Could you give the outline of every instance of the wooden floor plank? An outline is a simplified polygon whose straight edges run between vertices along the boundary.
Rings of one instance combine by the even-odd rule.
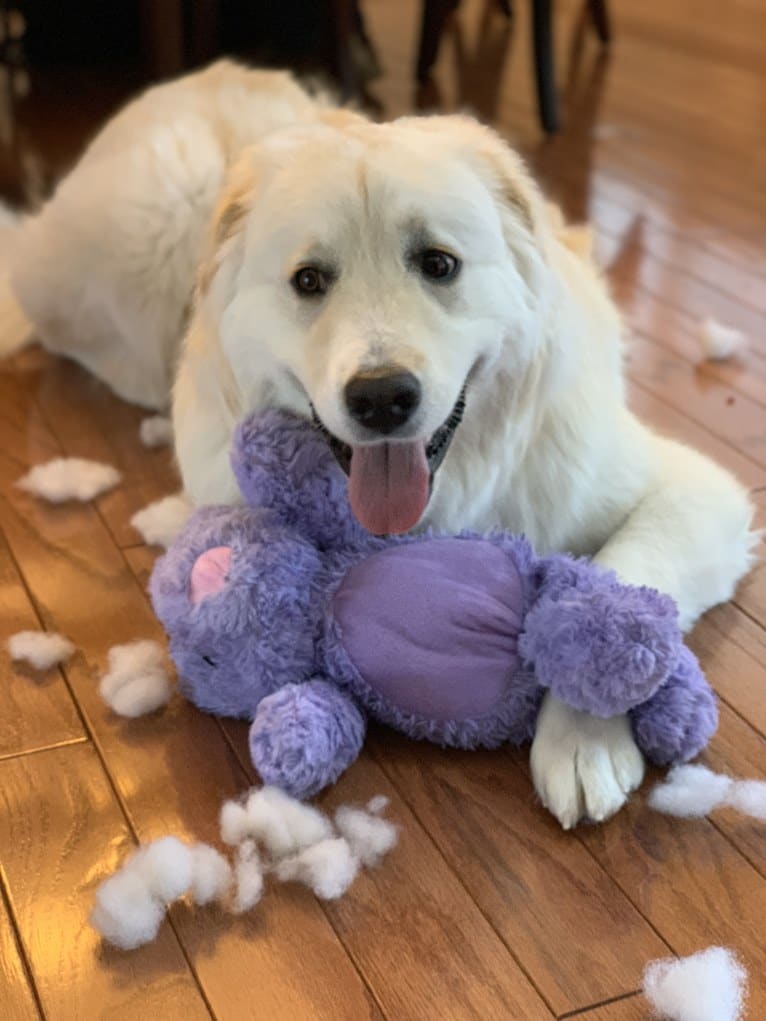
[[[100,1017],[137,1018],[153,1014],[170,1017],[208,1018],[209,1014],[171,928],[164,926],[156,942],[129,954],[101,947],[99,936],[87,923],[96,886],[133,845],[124,818],[92,745],[76,745],[0,762],[0,856],[14,914],[45,1013],[52,1018]]]
[[[52,358],[39,349],[31,348],[20,353],[11,361],[25,374],[26,382],[45,421],[54,424],[57,438],[65,455],[84,457],[114,465],[124,476],[123,483],[97,500],[99,511],[119,546],[134,545],[142,540],[130,524],[130,518],[147,504],[181,488],[171,447],[147,448],[140,441],[138,437],[141,420],[156,413],[127,404],[115,397],[108,389],[73,362]]]
[[[567,1015],[567,1021],[608,1021],[649,1021],[651,1012],[645,1000],[639,994],[573,1015]]]
[[[193,839],[216,840],[218,811],[222,799],[237,795],[247,780],[215,721],[178,698],[164,713],[133,722],[117,719],[99,697],[96,684],[111,645],[139,638],[162,639],[161,627],[93,505],[48,507],[19,491],[0,475],[0,521],[35,601],[84,652],[66,667],[67,677],[142,842],[170,832]],[[332,1019],[377,1016],[367,991],[316,902],[281,890],[274,897],[284,924],[264,927],[259,917],[237,923],[217,912],[204,912],[197,916],[179,910],[179,932],[218,1017],[241,1018],[253,991],[238,980],[244,969],[259,986],[261,999],[271,1005],[273,1018],[293,1018],[314,1010],[317,1017]],[[301,953],[301,970],[291,964],[296,948]]]
[[[41,1017],[17,939],[14,927],[4,899],[0,892],[0,996],[2,1000],[3,1018],[9,1021],[32,1021]]]
[[[376,758],[424,827],[431,834],[483,912],[530,975],[534,975],[540,990],[556,1015],[634,990],[646,960],[668,950],[612,881],[571,835],[562,831],[552,818],[541,817],[539,803],[528,777],[506,757],[490,752],[449,752],[384,731],[376,735],[372,744]],[[477,843],[476,833],[485,834]]]
[[[714,944],[728,945],[740,953],[751,975],[751,1010],[754,1018],[766,1012],[766,947],[762,941],[763,919],[766,915],[766,886],[761,875],[710,821],[671,818],[652,811],[639,799],[635,799],[605,826],[580,829],[580,838],[677,955],[684,956]]]
[[[4,648],[0,660],[0,759],[54,745],[86,739],[86,734],[61,672],[57,667],[44,671],[35,670],[27,664],[12,663]],[[21,630],[41,630],[40,620],[29,600],[3,535],[0,530],[0,616],[3,639]]]
[[[362,873],[345,899],[324,904],[327,915],[370,985],[388,1018],[406,1021],[445,1016],[455,1020],[520,1018],[543,1021],[553,1016],[438,850],[438,835],[427,834],[391,782],[366,750],[357,761],[318,801],[330,813],[340,804],[365,804],[373,795],[382,794],[391,799],[386,814],[399,826],[400,840],[380,868]],[[250,769],[245,726],[227,721],[224,725],[243,762]]]

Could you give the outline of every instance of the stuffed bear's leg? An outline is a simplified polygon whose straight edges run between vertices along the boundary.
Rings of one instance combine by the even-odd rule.
[[[337,779],[345,769],[355,761],[363,743],[366,727],[365,717],[354,701],[331,683],[317,678],[304,683],[287,685],[260,701],[250,732],[250,749],[253,762],[264,783],[275,785],[297,798],[310,797]]]
[[[718,717],[715,695],[706,680],[695,657],[688,648],[684,647],[677,666],[670,677],[652,697],[634,709],[629,714],[635,739],[639,747],[649,760],[660,766],[691,759],[703,749],[716,730]]]

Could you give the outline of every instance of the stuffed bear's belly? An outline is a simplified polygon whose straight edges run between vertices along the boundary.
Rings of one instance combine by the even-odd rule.
[[[522,588],[520,576],[508,554],[485,539],[438,538],[391,547],[365,559],[350,570],[334,596],[332,611],[341,644],[362,680],[395,708],[436,720],[464,720],[491,712],[507,691],[518,662],[517,646],[522,608]]]

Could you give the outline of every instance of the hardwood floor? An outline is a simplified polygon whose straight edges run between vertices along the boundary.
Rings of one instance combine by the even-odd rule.
[[[647,809],[644,790],[610,823],[564,834],[535,801],[524,752],[451,753],[376,729],[359,761],[322,800],[327,806],[387,793],[402,841],[379,870],[364,874],[343,900],[322,905],[304,890],[277,886],[247,918],[176,906],[155,943],[127,955],[100,945],[86,921],[95,888],[133,844],[171,833],[216,842],[219,803],[252,783],[244,725],[216,722],[176,697],[162,713],[133,722],[115,719],[95,690],[110,645],[133,638],[162,636],[143,591],[154,557],[128,523],[135,510],[177,486],[169,452],[141,447],[137,430],[144,413],[120,402],[78,368],[29,346],[0,365],[0,617],[3,635],[40,626],[65,632],[79,648],[71,662],[40,677],[0,657],[0,1009],[3,1019],[140,1018],[156,1012],[170,1018],[429,1021],[433,1019],[638,1021],[649,1016],[638,990],[646,961],[723,942],[739,951],[751,975],[750,1019],[766,1018],[766,848],[763,825],[725,810],[707,820],[673,821]],[[420,6],[405,0],[366,0],[368,25],[386,72],[372,87],[387,114],[470,106],[515,141],[570,216],[594,223],[599,254],[633,335],[627,354],[630,402],[647,422],[700,448],[734,471],[754,492],[762,525],[766,519],[766,9],[754,0],[669,3],[665,0],[611,0],[615,40],[608,54],[581,25],[580,0],[558,0],[555,38],[565,126],[554,139],[539,135],[530,63],[528,5],[520,1],[510,26],[493,0],[465,0],[444,38],[432,85],[416,97],[412,79]],[[721,727],[704,759],[714,769],[766,780],[766,568],[758,566],[729,605],[708,613],[690,639],[721,698]],[[44,181],[59,172],[120,91],[37,97],[34,90],[2,155],[1,186],[32,165]],[[118,466],[125,483],[91,505],[51,507],[35,501],[12,485],[27,467],[63,452],[96,458]],[[707,315],[746,331],[751,347],[744,361],[702,362],[696,326]],[[47,126],[43,107],[59,112],[72,107],[72,130]],[[0,303],[0,332],[22,328],[5,298]]]

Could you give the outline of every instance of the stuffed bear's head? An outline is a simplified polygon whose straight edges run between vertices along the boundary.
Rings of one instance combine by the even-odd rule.
[[[195,558],[191,553],[185,566],[187,581],[182,605],[175,606],[161,590],[152,591],[155,606],[171,637],[170,651],[176,665],[182,692],[200,707],[220,715],[252,716],[260,699],[288,683],[307,679],[313,672],[314,644],[318,623],[315,579],[321,563],[316,548],[277,525],[264,525],[250,541],[207,547]]]

